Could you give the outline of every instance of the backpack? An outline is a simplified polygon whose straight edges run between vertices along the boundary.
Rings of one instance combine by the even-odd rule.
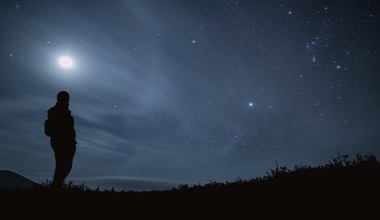
[[[46,121],[45,119],[44,125],[44,129],[45,135],[49,136],[50,137],[51,137],[53,132],[52,133],[52,129],[53,131],[51,123],[48,119]]]

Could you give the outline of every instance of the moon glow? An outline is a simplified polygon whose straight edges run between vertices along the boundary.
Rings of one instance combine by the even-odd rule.
[[[67,69],[68,69],[72,68],[74,63],[71,57],[67,56],[63,56],[59,58],[59,64],[62,68]]]

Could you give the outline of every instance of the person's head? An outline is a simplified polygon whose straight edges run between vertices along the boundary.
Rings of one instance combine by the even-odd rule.
[[[64,91],[60,91],[57,95],[57,102],[61,104],[67,104],[68,106],[69,102],[70,97],[68,92]]]

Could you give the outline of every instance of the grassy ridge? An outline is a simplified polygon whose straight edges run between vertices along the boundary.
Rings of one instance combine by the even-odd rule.
[[[3,201],[7,199],[7,204],[11,206],[35,206],[58,210],[62,206],[67,206],[84,211],[80,207],[89,207],[93,210],[102,210],[107,206],[114,210],[140,210],[143,206],[147,209],[140,214],[149,214],[154,210],[158,212],[169,209],[183,210],[194,209],[198,211],[203,210],[208,212],[212,210],[222,213],[231,210],[248,211],[252,209],[259,210],[269,208],[275,210],[292,210],[293,206],[303,210],[314,209],[337,211],[341,208],[356,210],[363,208],[368,211],[377,210],[380,196],[380,161],[373,155],[359,155],[353,160],[349,160],[347,155],[339,155],[331,160],[328,164],[316,167],[304,166],[295,166],[293,170],[286,167],[278,167],[269,171],[266,176],[248,180],[238,179],[232,182],[212,182],[202,185],[181,185],[170,190],[137,192],[129,191],[118,192],[113,190],[92,190],[84,185],[77,185],[69,184],[58,190],[51,188],[49,184],[44,184],[33,189],[11,190],[0,191],[0,195]]]

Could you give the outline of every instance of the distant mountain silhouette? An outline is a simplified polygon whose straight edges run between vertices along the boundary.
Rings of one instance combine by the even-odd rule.
[[[7,170],[0,170],[0,189],[15,189],[20,188],[18,189],[25,188],[32,188],[38,184],[29,179],[18,174],[14,172]]]

